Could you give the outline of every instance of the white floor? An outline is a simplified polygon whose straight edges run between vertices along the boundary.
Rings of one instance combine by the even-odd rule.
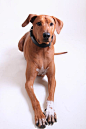
[[[24,33],[31,27],[31,24],[27,27],[24,29],[20,26],[21,24],[25,19],[24,13],[20,17],[19,21],[18,16],[21,12],[19,11],[17,16],[16,17],[17,12],[14,8],[13,4],[12,6],[11,4],[11,9],[13,8],[12,12],[10,12],[10,3],[9,5],[7,2],[5,6],[4,1],[0,3],[3,5],[1,17],[2,17],[0,27],[0,129],[34,129],[36,128],[34,118],[34,114],[30,100],[25,89],[25,78],[26,62],[23,55],[18,49],[17,45],[19,40]],[[58,122],[56,123],[52,126],[48,126],[45,128],[62,129],[86,129],[86,28],[85,26],[86,22],[82,20],[82,24],[81,28],[78,27],[80,23],[77,25],[78,21],[74,22],[74,20],[73,20],[73,24],[71,24],[72,22],[66,23],[68,22],[64,19],[65,22],[64,27],[60,35],[57,35],[57,41],[55,45],[55,51],[58,52],[64,51],[68,51],[68,53],[67,54],[55,56],[56,75],[56,79],[57,85],[56,83],[55,100],[54,105],[58,118]],[[37,97],[40,102],[43,112],[46,106],[46,101],[48,94],[47,82],[47,78],[45,76],[43,79],[39,78],[36,78],[34,85],[34,89]],[[4,6],[8,9],[6,14],[5,16]],[[19,8],[18,7],[15,3],[15,7]],[[73,27],[73,26],[74,24],[77,24]]]

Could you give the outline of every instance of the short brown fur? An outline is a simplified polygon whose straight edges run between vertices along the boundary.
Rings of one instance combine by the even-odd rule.
[[[33,26],[33,34],[36,39],[36,41],[40,44],[42,44],[43,42],[43,33],[45,32],[49,32],[50,34],[49,41],[44,43],[49,44],[47,43],[51,42],[51,40],[52,34],[53,36],[53,40],[51,44],[51,47],[41,48],[35,45],[32,40],[30,36],[30,32],[27,32],[20,40],[18,44],[19,50],[24,52],[24,55],[27,62],[26,75],[26,80],[25,87],[29,96],[31,100],[32,105],[35,115],[35,124],[38,119],[46,118],[42,111],[40,105],[39,101],[38,101],[34,92],[33,86],[34,82],[35,79],[38,73],[36,69],[41,69],[43,65],[44,69],[45,69],[49,67],[46,74],[48,78],[48,87],[49,95],[47,99],[47,100],[52,101],[54,101],[54,95],[56,84],[55,76],[55,72],[54,55],[54,45],[56,41],[56,37],[54,33],[54,32],[56,28],[57,33],[59,34],[63,26],[63,22],[60,20],[52,16],[42,15],[37,16],[39,15],[30,14],[22,25],[22,27],[24,27],[30,22],[32,22]],[[36,22],[40,22],[41,20],[42,26],[37,26]],[[55,55],[64,54],[64,52],[62,53],[56,53]],[[51,28],[50,24],[52,21],[53,25]],[[41,126],[39,125],[38,125],[39,127]]]

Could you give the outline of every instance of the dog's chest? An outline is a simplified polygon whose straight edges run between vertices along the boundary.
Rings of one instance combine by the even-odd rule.
[[[37,68],[36,70],[38,73],[38,75],[46,75],[47,71],[49,68],[49,67],[45,69],[44,68],[42,65],[41,69]]]

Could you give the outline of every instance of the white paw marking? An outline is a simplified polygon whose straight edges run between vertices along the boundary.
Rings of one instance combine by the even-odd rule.
[[[47,71],[49,68],[49,67],[46,69],[42,68],[44,67],[42,65],[41,69],[38,69],[37,67],[36,71],[38,72],[38,75],[46,75]]]
[[[41,127],[42,123],[42,120],[40,118],[39,120],[39,124]]]
[[[52,101],[47,101],[47,108],[45,112],[46,118],[48,118],[48,116],[53,116],[54,117],[55,110],[54,109],[54,102]]]
[[[40,119],[39,118],[36,122],[36,125],[38,122],[40,127],[42,124],[45,125],[46,119],[44,118]]]
[[[31,89],[33,89],[33,86],[31,86]]]

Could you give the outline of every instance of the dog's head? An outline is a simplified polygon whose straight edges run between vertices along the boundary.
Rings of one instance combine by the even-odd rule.
[[[40,15],[30,14],[27,18],[22,25],[22,27],[25,27],[30,21],[33,25],[33,34],[35,38],[39,44],[46,43],[47,45],[50,41],[51,42],[53,34],[54,34],[55,28],[58,34],[59,34],[63,26],[63,22],[57,18],[53,16],[44,15]]]

